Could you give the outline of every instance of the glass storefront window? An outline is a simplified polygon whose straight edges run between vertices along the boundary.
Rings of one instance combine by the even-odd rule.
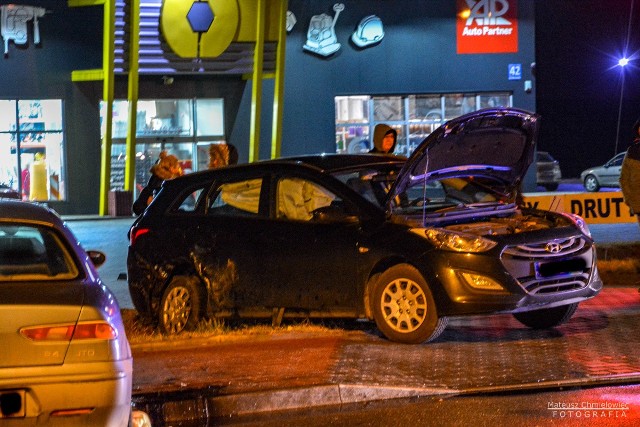
[[[507,94],[501,93],[491,93],[487,94],[479,95],[479,108],[488,108],[507,107],[511,106],[511,96]]]
[[[2,118],[0,122],[0,182],[21,192],[23,199],[42,201],[65,200],[64,149],[64,139],[62,113],[62,100],[0,100],[0,111]]]
[[[137,104],[136,127],[135,191],[136,194],[148,183],[151,167],[158,160],[160,152],[164,150],[178,158],[185,173],[206,169],[209,162],[208,154],[209,144],[224,141],[224,99],[171,99],[169,100],[139,100]],[[126,140],[128,124],[128,100],[115,100],[113,107],[111,167],[110,190],[124,190],[124,172],[126,161]],[[104,135],[104,104],[101,102],[101,111],[102,135]]]
[[[16,101],[10,100],[0,100],[0,132],[13,131],[15,130],[16,122]]]
[[[337,152],[345,152],[353,154],[367,152],[372,148],[369,136],[369,126],[357,126],[338,126],[336,129],[336,136]]]
[[[369,137],[377,124],[384,123],[397,129],[398,137],[395,153],[408,156],[425,138],[446,121],[481,108],[492,107],[507,107],[512,105],[512,95],[507,92],[488,93],[416,94],[403,96],[383,97],[375,97],[364,95],[335,97],[336,121],[336,153],[355,153],[368,151],[373,144]]]
[[[369,121],[369,105],[370,97],[366,96],[344,96],[335,98],[336,108],[336,123],[365,123]]]
[[[201,100],[197,100],[196,105],[197,129],[197,136],[224,136],[224,120],[223,99],[203,99]]]
[[[400,121],[405,119],[403,97],[377,97],[373,98],[374,114],[373,121],[379,122]]]

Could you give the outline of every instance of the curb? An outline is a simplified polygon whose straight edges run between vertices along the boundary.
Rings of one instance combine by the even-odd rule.
[[[377,386],[353,384],[330,384],[302,388],[284,389],[228,395],[216,395],[213,389],[192,390],[167,393],[152,393],[133,396],[133,408],[161,418],[152,420],[153,424],[168,425],[178,422],[194,422],[234,416],[243,416],[278,411],[287,411],[334,406],[341,406],[361,404],[397,399],[422,397],[502,394],[574,388],[587,388],[618,385],[631,385],[640,384],[640,373],[629,375],[616,375],[606,378],[588,378],[560,381],[552,381],[483,387],[458,390],[445,388],[416,388]]]
[[[328,384],[302,388],[284,389],[226,395],[211,395],[216,393],[214,389],[191,390],[166,393],[153,393],[134,395],[132,399],[136,409],[151,414],[158,414],[162,420],[153,420],[153,425],[159,422],[170,423],[174,422],[195,421],[214,418],[255,414],[276,411],[283,411],[366,403],[393,399],[442,395],[460,394],[459,391],[445,388],[415,388],[341,384]]]

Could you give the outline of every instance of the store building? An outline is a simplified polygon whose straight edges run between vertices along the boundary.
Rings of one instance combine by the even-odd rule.
[[[485,106],[512,106],[535,111],[534,0],[333,0],[211,0],[205,1],[163,0],[18,0],[0,3],[2,34],[5,49],[0,87],[0,180],[22,191],[25,198],[46,201],[62,214],[126,214],[126,209],[112,209],[121,194],[126,204],[148,178],[148,171],[162,149],[177,155],[186,170],[206,168],[209,144],[226,142],[237,146],[241,163],[280,156],[325,152],[355,152],[368,150],[373,126],[383,121],[399,130],[398,154],[407,154],[442,121]]]

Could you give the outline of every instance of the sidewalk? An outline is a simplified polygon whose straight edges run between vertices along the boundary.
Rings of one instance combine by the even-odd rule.
[[[637,351],[640,339],[637,333],[637,320],[640,313],[640,296],[636,288],[623,287],[605,288],[598,297],[583,303],[569,323],[551,330],[532,330],[521,325],[510,315],[481,316],[452,319],[444,334],[435,342],[422,345],[405,345],[389,342],[379,335],[372,324],[356,322],[348,323],[342,328],[320,333],[280,333],[270,336],[248,336],[229,339],[195,339],[155,345],[134,345],[134,401],[137,407],[169,424],[181,420],[200,420],[205,413],[211,418],[276,410],[296,409],[365,402],[392,398],[554,388],[571,386],[640,383],[640,355]]]

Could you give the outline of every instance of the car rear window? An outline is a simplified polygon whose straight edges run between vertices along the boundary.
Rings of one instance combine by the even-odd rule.
[[[54,230],[44,227],[28,225],[0,224],[0,281],[30,281],[58,279],[70,279],[78,276],[78,269],[73,258],[61,239]]]

